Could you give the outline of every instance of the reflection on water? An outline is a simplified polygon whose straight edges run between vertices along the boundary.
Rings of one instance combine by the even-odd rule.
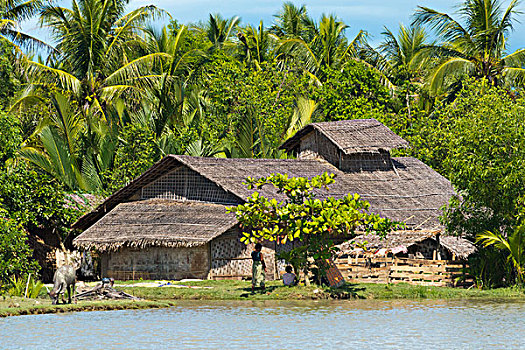
[[[525,302],[479,301],[368,301],[358,300],[335,302],[180,302],[177,307],[153,310],[134,310],[11,317],[0,320],[0,348],[5,349],[25,349],[29,348],[50,349],[162,349],[166,348],[215,349],[298,349],[337,348],[344,349],[358,347],[362,349],[479,349],[486,348],[509,349],[525,349]]]

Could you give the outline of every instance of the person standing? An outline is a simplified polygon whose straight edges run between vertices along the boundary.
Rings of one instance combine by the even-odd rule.
[[[263,246],[259,243],[255,243],[255,250],[251,254],[252,259],[253,263],[252,268],[252,293],[256,287],[260,287],[265,291],[265,277],[266,267],[262,252],[261,251]]]

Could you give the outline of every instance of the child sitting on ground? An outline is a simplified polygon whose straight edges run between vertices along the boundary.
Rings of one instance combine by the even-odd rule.
[[[293,286],[297,284],[297,279],[295,274],[293,273],[292,272],[292,266],[287,265],[285,269],[286,273],[282,275],[283,280],[283,284],[286,286]]]

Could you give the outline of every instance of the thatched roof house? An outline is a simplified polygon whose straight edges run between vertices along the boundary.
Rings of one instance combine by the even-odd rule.
[[[406,230],[402,231],[393,232],[383,239],[377,235],[360,235],[351,240],[338,245],[339,250],[339,256],[355,256],[371,254],[382,255],[392,255],[400,257],[416,257],[428,259],[434,259],[434,250],[443,260],[467,259],[470,255],[476,251],[476,247],[468,241],[458,237],[443,235],[441,230]],[[366,252],[360,247],[366,242]]]
[[[407,147],[407,143],[375,119],[310,124],[283,144],[282,148],[295,155],[297,159],[223,159],[168,155],[132,182],[108,198],[93,211],[83,216],[74,224],[74,228],[85,231],[73,241],[78,247],[97,250],[102,253],[102,274],[131,273],[136,277],[141,272],[151,271],[141,277],[166,278],[191,277],[222,278],[249,274],[248,248],[238,242],[238,228],[232,215],[226,213],[225,206],[242,203],[251,193],[242,182],[248,177],[261,177],[276,173],[285,173],[291,176],[312,177],[326,172],[336,174],[336,180],[329,190],[318,190],[318,198],[341,197],[349,193],[357,193],[370,202],[372,211],[389,218],[405,222],[411,229],[440,229],[440,208],[454,192],[450,182],[417,159],[409,157],[390,157],[390,149]],[[268,185],[259,191],[264,195],[279,198],[278,194]],[[279,247],[268,246],[268,255]],[[159,265],[168,266],[165,271],[159,272]]]

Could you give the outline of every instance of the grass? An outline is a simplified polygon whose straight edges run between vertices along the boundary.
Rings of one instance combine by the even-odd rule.
[[[397,284],[347,284],[341,288],[333,289],[326,287],[308,286],[284,287],[281,281],[273,281],[267,282],[266,292],[258,291],[252,294],[250,281],[244,281],[220,280],[222,281],[207,280],[203,281],[177,282],[172,283],[194,288],[156,287],[131,286],[139,282],[156,282],[154,281],[116,281],[116,288],[125,292],[144,299],[140,301],[120,300],[88,301],[80,301],[76,304],[51,305],[51,301],[44,292],[36,299],[29,299],[18,297],[0,297],[0,317],[20,315],[85,311],[156,308],[174,306],[177,300],[304,300],[335,299],[370,299],[387,300],[402,299],[407,300],[440,299],[450,300],[459,299],[485,300],[498,299],[516,299],[525,300],[525,290],[513,287],[487,290],[416,286],[403,283]]]
[[[267,282],[266,292],[258,291],[252,294],[250,282],[226,280],[216,281],[209,280],[175,283],[199,288],[147,287],[123,287],[126,283],[118,282],[122,285],[121,289],[126,292],[142,298],[154,300],[295,300],[338,299],[468,299],[525,298],[525,293],[523,289],[513,288],[503,288],[487,290],[416,286],[403,283],[397,284],[347,284],[341,288],[334,289],[312,285],[308,287],[304,286],[288,287],[283,286],[281,281],[273,281]]]

